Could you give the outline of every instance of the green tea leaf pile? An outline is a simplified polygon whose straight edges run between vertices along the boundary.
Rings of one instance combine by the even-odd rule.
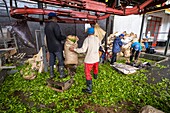
[[[15,73],[17,74],[7,76],[3,84],[0,89],[0,112],[4,112],[11,113],[9,112],[18,113],[23,113],[27,112],[40,113],[38,112],[46,113],[50,113],[54,112],[59,113],[63,112],[64,113],[75,113],[79,111],[77,110],[82,110],[86,113],[96,112],[94,105],[95,106],[99,106],[107,108],[112,108],[113,112],[117,112],[123,109],[127,109],[131,113],[135,112],[139,112],[140,108],[146,105],[150,105],[156,108],[168,113],[170,110],[170,80],[165,78],[160,82],[155,84],[147,83],[148,75],[145,74],[147,70],[141,70],[134,74],[130,75],[124,75],[118,72],[111,67],[107,63],[99,66],[99,75],[97,80],[93,79],[93,92],[91,95],[82,93],[82,88],[86,87],[85,83],[84,66],[82,65],[78,66],[75,77],[74,78],[74,82],[70,89],[62,93],[56,92],[47,87],[46,81],[49,77],[49,72],[45,73],[37,74],[37,77],[33,80],[24,80],[20,72]],[[83,108],[86,104],[92,106],[85,109]],[[26,67],[18,67],[19,71]],[[56,76],[59,73],[55,72]],[[57,77],[55,80],[59,80]],[[68,77],[66,80],[70,79]]]

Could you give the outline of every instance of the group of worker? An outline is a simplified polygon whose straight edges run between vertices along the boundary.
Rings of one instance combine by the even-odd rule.
[[[56,62],[56,56],[58,60],[58,69],[60,76],[58,77],[63,78],[67,77],[66,76],[66,74],[64,72],[64,66],[63,53],[64,47],[63,47],[66,37],[62,35],[62,33],[58,24],[57,23],[57,14],[52,12],[48,14],[48,16],[49,22],[46,23],[45,28],[45,32],[47,44],[47,47],[50,54],[49,62],[50,68],[50,78],[54,78],[55,77],[54,70],[54,66]],[[91,70],[93,70],[93,78],[96,79],[97,79],[98,75],[99,57],[99,49],[101,46],[101,42],[98,37],[94,35],[95,31],[93,27],[91,27],[87,29],[87,33],[88,35],[85,39],[81,48],[76,48],[75,46],[71,46],[69,49],[70,51],[78,53],[86,53],[86,55],[84,61],[85,74],[86,78],[86,83],[87,87],[81,91],[92,94],[92,81]],[[122,45],[121,38],[125,37],[123,36],[125,35],[121,34],[115,38],[113,42],[113,47],[112,51],[113,53],[111,63],[112,65],[116,60],[117,53],[119,52]],[[136,53],[135,58],[136,61],[138,57],[141,50],[141,48],[140,43],[136,43],[138,42],[132,44],[132,54],[130,58],[132,59],[134,55],[134,53]]]
[[[125,36],[124,32],[123,34],[122,32],[120,35],[116,33],[114,36],[115,36],[114,40],[112,42],[112,56],[110,64],[111,66],[115,64],[113,63],[116,62],[117,56],[117,55],[120,51],[121,53],[122,47],[123,46],[129,43],[129,42],[131,43],[130,48],[130,59],[128,61],[132,62],[134,57],[134,63],[137,63],[138,59],[140,55],[140,53],[142,49],[142,47],[140,43],[139,42],[138,38],[136,36],[132,38],[133,37],[128,37],[124,38]]]
[[[63,44],[66,38],[66,37],[62,35],[59,25],[57,23],[57,14],[52,12],[48,14],[48,16],[49,22],[46,23],[45,28],[45,32],[47,44],[47,47],[50,54],[49,62],[50,68],[50,78],[54,78],[55,77],[54,70],[54,66],[56,62],[56,58],[57,56],[59,69],[60,78],[65,78],[66,76],[66,74],[64,72],[64,68],[63,51],[64,49]],[[88,33],[88,37],[85,39],[81,48],[77,48],[73,46],[69,47],[70,51],[78,53],[86,53],[85,60],[84,58],[85,70],[86,80],[87,88],[86,88],[82,90],[83,92],[92,93],[92,78],[90,72],[93,68],[94,78],[95,79],[97,79],[98,73],[99,57],[99,53],[100,41],[98,37],[94,36],[94,28],[92,27],[90,28],[88,28],[87,33]]]

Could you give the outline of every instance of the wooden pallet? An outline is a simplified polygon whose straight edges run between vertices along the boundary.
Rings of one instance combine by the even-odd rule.
[[[0,70],[3,69],[9,69],[16,68],[16,66],[0,66]]]
[[[63,82],[55,81],[51,79],[47,79],[47,86],[53,90],[58,92],[62,92],[70,88],[73,83],[73,78],[71,78],[71,79],[65,82]]]
[[[27,53],[18,53],[18,54],[14,56],[14,58],[21,59],[23,59],[26,54]]]
[[[5,49],[0,49],[0,70],[5,69],[9,69],[16,68],[16,66],[4,66],[4,65],[3,61],[8,58],[12,55],[16,53],[15,50],[16,52],[16,48],[3,48]]]

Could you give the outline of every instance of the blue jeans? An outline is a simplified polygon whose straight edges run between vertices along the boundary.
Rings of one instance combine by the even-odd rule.
[[[56,63],[56,57],[57,57],[59,65],[58,63],[58,66],[64,66],[63,53],[61,52],[50,52],[50,57],[49,62],[50,66],[54,66]]]

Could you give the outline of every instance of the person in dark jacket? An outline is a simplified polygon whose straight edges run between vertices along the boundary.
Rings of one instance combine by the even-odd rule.
[[[121,47],[123,44],[121,40],[122,37],[123,39],[124,35],[125,34],[122,34],[120,35],[114,39],[113,44],[112,50],[112,54],[111,63],[109,64],[114,65],[114,61],[115,63],[117,58],[117,53],[121,51]]]
[[[58,60],[59,65],[58,63],[59,68],[58,66],[58,68],[60,75],[59,77],[62,78],[66,77],[65,73],[64,72],[64,68],[63,51],[63,43],[66,38],[67,37],[64,37],[61,33],[61,31],[59,25],[57,23],[57,17],[56,13],[52,12],[51,11],[48,15],[48,19],[50,20],[47,24],[46,22],[45,29],[46,39],[47,43],[47,47],[50,54],[49,64],[50,66],[50,78],[54,78],[55,77],[54,72],[54,66],[56,62],[56,56]]]

